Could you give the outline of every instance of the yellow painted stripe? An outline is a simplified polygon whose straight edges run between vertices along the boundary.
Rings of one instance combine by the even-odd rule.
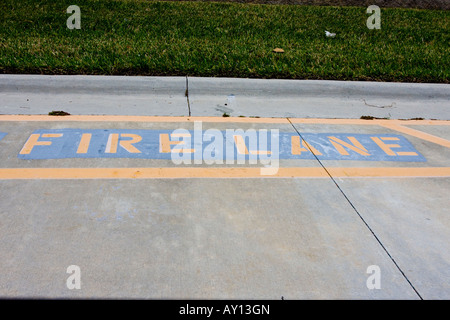
[[[240,168],[235,167],[221,168],[166,167],[164,168],[0,168],[0,180],[33,179],[155,179],[162,178],[166,179],[171,178],[324,178],[328,177],[327,171],[320,167],[301,167],[279,168],[276,174],[268,176],[261,176],[261,168],[252,167]],[[331,167],[326,169],[334,177],[446,177],[450,177],[450,167],[412,167],[354,168]]]
[[[364,168],[327,168],[328,172],[334,177],[450,177],[450,167],[384,167],[380,168],[372,167],[366,167]]]
[[[148,122],[163,123],[176,122],[174,123],[200,121],[204,122],[249,123],[274,123],[289,124],[289,121],[285,118],[250,118],[238,117],[234,118],[228,117],[191,117],[153,116],[129,116],[107,115],[81,115],[59,116],[37,115],[0,115],[0,121],[19,121],[42,122],[50,122],[54,121],[59,122],[119,122]]]
[[[450,148],[450,141],[430,134],[414,129],[398,125],[392,124],[383,124],[383,128],[384,127],[412,136],[437,144]]]
[[[192,122],[197,121],[223,123],[261,123],[284,124],[289,124],[289,122],[303,124],[336,124],[359,125],[380,125],[385,124],[408,125],[450,125],[450,121],[442,120],[392,120],[376,119],[372,120],[350,119],[324,119],[310,118],[306,119],[302,118],[280,118],[263,118],[241,117],[194,117],[154,116],[130,116],[108,115],[81,115],[59,116],[37,115],[0,115],[0,121],[23,121],[72,122],[70,121],[79,122],[148,122]]]
[[[348,125],[382,125],[386,124],[405,125],[450,125],[450,121],[444,120],[400,120],[392,119],[394,120],[382,119],[367,120],[357,119],[326,119],[310,118],[306,119],[302,118],[288,118],[292,123],[305,124],[325,124]]]

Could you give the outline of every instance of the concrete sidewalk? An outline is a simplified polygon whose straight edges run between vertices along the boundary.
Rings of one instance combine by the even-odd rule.
[[[46,114],[54,110],[63,110],[72,114],[142,115],[161,116],[221,116],[225,113],[233,117],[244,116],[312,118],[353,118],[358,119],[362,116],[395,119],[407,119],[416,118],[450,120],[450,84],[428,84],[295,80],[234,79],[226,78],[142,77],[112,76],[77,76],[7,75],[0,75],[0,113],[5,114]]]
[[[372,89],[383,87],[389,100],[406,104],[409,92],[433,112],[433,105],[448,121],[448,85],[397,85],[403,88],[397,97],[391,85],[369,84],[328,82],[333,88],[326,99],[331,103],[340,95],[342,103],[339,110],[316,104],[330,118],[310,114],[310,118],[286,117],[286,113],[298,114],[312,109],[299,96],[309,95],[312,100],[319,92],[314,82],[213,79],[188,79],[188,97],[184,78],[73,77],[1,76],[0,137],[0,297],[203,299],[406,299],[450,299],[450,224],[448,191],[450,187],[450,122],[441,120],[361,120],[349,102],[363,92],[373,92],[365,98],[380,102]],[[179,139],[183,140],[182,153],[194,156],[199,149],[206,155],[209,147],[227,130],[235,130],[230,141],[225,139],[214,155],[231,163],[207,162],[177,164],[172,155]],[[277,153],[277,172],[270,175],[260,174],[268,165],[261,160],[268,150]],[[68,266],[80,267],[81,289],[70,289]],[[250,115],[259,103],[261,115],[273,108],[273,117],[238,117],[245,110]],[[44,115],[53,110],[65,110],[75,115],[60,117]],[[282,103],[275,111],[276,101],[283,99],[303,106],[287,108]],[[253,145],[246,133],[257,133],[259,143]],[[264,134],[269,134],[270,145],[259,144]],[[336,119],[339,112],[352,114],[346,119]],[[399,118],[406,118],[407,107],[400,109]],[[245,163],[237,163],[237,154],[244,154]],[[249,163],[251,155],[256,155],[257,163]],[[187,116],[188,98],[192,117]],[[221,117],[224,111],[236,117]],[[227,159],[230,144],[234,153]],[[108,114],[103,116],[79,114]]]

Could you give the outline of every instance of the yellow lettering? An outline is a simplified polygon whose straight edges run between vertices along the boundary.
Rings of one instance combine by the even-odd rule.
[[[347,137],[353,144],[353,145],[332,136],[331,136],[329,137],[328,137],[333,145],[336,149],[341,155],[349,155],[349,153],[345,150],[343,146],[344,146],[360,154],[365,156],[369,156],[370,155],[367,150],[362,145],[355,137]]]
[[[242,136],[240,135],[234,135],[235,145],[236,143],[237,152],[240,154],[249,154],[248,150],[245,144],[245,142]]]
[[[91,140],[92,134],[86,133],[84,135],[83,133],[77,150],[77,154],[87,153],[89,146]]]
[[[192,136],[189,134],[175,133],[170,135],[168,134],[160,134],[160,153],[170,153],[172,152],[171,147],[171,145],[178,145],[183,143],[183,141],[174,141],[170,140],[170,137],[188,137]],[[196,149],[175,149],[174,152],[189,153],[194,153]]]
[[[315,155],[322,155],[322,153],[320,152],[305,141],[298,136],[295,135],[291,137],[291,151],[292,155],[301,155],[302,152],[311,152]],[[302,145],[306,145],[306,148],[302,146]]]
[[[107,144],[106,146],[105,153],[117,153],[118,139],[119,141],[119,134],[110,134],[108,138]]]
[[[400,148],[401,146],[397,144],[387,144],[382,141],[382,140],[387,141],[398,141],[399,139],[400,138],[392,137],[380,137],[382,138],[375,137],[371,137],[371,138],[387,155],[392,156],[397,156],[395,155],[404,156],[415,156],[419,155],[415,152],[401,152],[403,151],[397,152],[397,153],[392,150],[392,148]]]
[[[130,153],[140,153],[142,152],[132,145],[139,142],[142,140],[142,137],[136,134],[129,134],[123,133],[125,134],[121,134],[121,137],[133,138],[130,140],[120,140],[120,146],[122,147]]]
[[[142,152],[135,147],[132,145],[141,141],[142,137],[136,134],[120,134],[120,137],[133,138],[130,140],[120,140],[120,143],[119,140],[119,134],[115,133],[114,134],[110,134],[108,140],[106,148],[105,153],[117,153],[118,144],[119,145],[123,148],[130,153],[140,153]]]
[[[31,134],[29,138],[25,144],[20,152],[20,154],[29,154],[35,146],[38,146],[51,145],[52,141],[39,141],[40,134]],[[42,134],[43,139],[44,138],[53,138],[60,137],[63,135],[61,134]]]
[[[265,150],[248,150],[245,144],[245,142],[244,138],[240,135],[234,135],[235,145],[236,143],[237,152],[240,154],[249,154],[249,153],[253,155],[266,154],[271,154],[271,151]]]

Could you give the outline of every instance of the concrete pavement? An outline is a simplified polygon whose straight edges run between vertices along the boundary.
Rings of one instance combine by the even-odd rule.
[[[248,90],[240,82],[216,85],[208,107],[206,90],[198,93],[203,79],[189,79],[188,97],[183,92],[186,79],[179,78],[169,81],[134,77],[125,96],[113,90],[104,95],[108,104],[101,105],[102,96],[94,83],[74,85],[73,94],[87,95],[74,105],[52,105],[52,101],[63,101],[73,91],[61,81],[54,82],[66,93],[56,93],[47,80],[42,87],[18,86],[19,97],[31,100],[27,109],[13,99],[14,85],[5,85],[7,76],[2,76],[0,128],[0,257],[0,296],[5,297],[209,299],[345,299],[450,299],[450,228],[448,191],[450,186],[450,131],[445,103],[449,87],[428,85],[433,95],[430,111],[430,119],[440,114],[441,121],[360,120],[357,112],[345,119],[331,119],[355,109],[347,103],[333,115],[322,109],[329,119],[287,117],[286,112],[297,114],[306,110],[306,100],[290,97],[304,108],[274,109],[274,118],[263,117],[270,110],[263,101],[249,103],[237,89]],[[251,116],[259,102],[261,109],[260,118],[242,117],[221,117],[217,105],[222,97],[230,114],[245,113]],[[72,265],[80,267],[81,289],[69,289],[67,268]],[[216,162],[206,163],[207,156],[195,163],[195,150],[201,150],[204,157],[215,140],[225,139],[213,152]],[[268,165],[262,161],[268,149],[273,150],[278,151],[269,166],[278,166],[271,174],[260,174]],[[177,164],[172,156],[174,148],[180,146],[193,162]],[[286,82],[285,91],[266,93],[267,99],[288,95],[292,82]],[[48,111],[61,109],[70,112],[73,116],[59,117],[45,116]],[[145,103],[133,108],[133,90]],[[395,97],[394,90],[386,100],[406,101],[408,95]],[[251,144],[252,135],[240,137],[246,133],[256,133],[258,144]],[[154,80],[156,84],[148,94],[143,88]],[[117,116],[76,116],[92,114],[121,114]],[[269,145],[259,144],[268,132]],[[186,116],[188,98],[193,117]],[[230,157],[226,146],[232,145],[234,153]],[[232,129],[231,142],[224,133]],[[399,113],[398,118],[407,118],[408,113]],[[251,155],[257,155],[255,163],[250,163]],[[242,152],[244,163],[236,162]],[[265,93],[254,89],[255,96]],[[36,100],[46,94],[49,99]],[[128,102],[126,110],[121,103]]]
[[[0,108],[2,114],[46,114],[53,110],[63,110],[72,114],[140,115],[161,116],[221,116],[225,113],[235,117],[243,116],[313,118],[358,118],[365,116],[394,119],[406,119],[417,118],[446,120],[450,119],[450,86],[446,84],[429,84],[298,80],[210,78],[101,76],[84,76],[0,75]]]

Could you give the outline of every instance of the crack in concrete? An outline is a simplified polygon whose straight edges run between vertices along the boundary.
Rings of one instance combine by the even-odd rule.
[[[423,300],[422,296],[419,293],[405,274],[378,237],[356,208],[334,178],[323,164],[318,157],[312,150],[307,141],[303,138],[301,134],[293,124],[289,118],[286,118],[299,136],[301,140],[305,141],[305,144],[310,151],[314,156],[320,165],[325,171],[330,178],[347,201],[371,233],[382,248],[399,271],[403,276],[410,286],[421,300]]]
[[[189,96],[189,91],[188,76],[186,76],[186,85],[185,96],[187,100],[188,112],[188,116],[191,116],[191,112]]]
[[[370,104],[367,103],[365,99],[361,99],[364,103],[366,106],[378,108],[393,108],[396,103],[394,102],[391,103],[391,105],[381,106],[374,105]]]

